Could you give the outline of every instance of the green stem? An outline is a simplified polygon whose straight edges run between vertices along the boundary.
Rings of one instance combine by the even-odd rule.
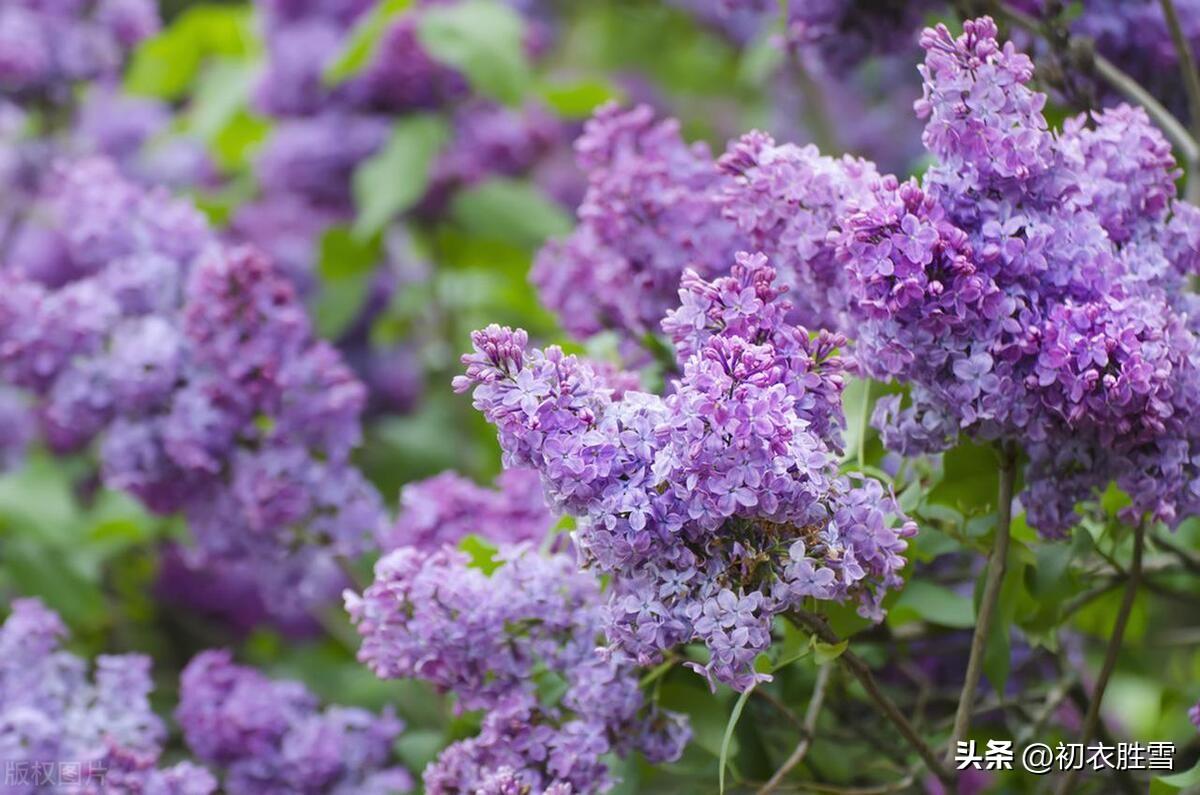
[[[1011,529],[1011,508],[1013,497],[1016,466],[1016,450],[1014,445],[1005,442],[1000,449],[1001,456],[995,541],[987,563],[985,581],[962,689],[958,703],[952,732],[948,742],[948,758],[952,758],[958,742],[965,739],[969,731],[975,696],[980,682],[987,643],[998,604],[1006,569]]]

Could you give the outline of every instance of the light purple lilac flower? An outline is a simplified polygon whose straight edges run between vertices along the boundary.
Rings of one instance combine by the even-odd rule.
[[[383,557],[376,566],[374,583],[361,595],[346,592],[347,608],[364,641],[358,657],[382,678],[415,677],[456,695],[460,710],[485,710],[480,734],[451,744],[424,772],[425,790],[432,795],[512,791],[596,793],[606,790],[613,783],[604,756],[641,751],[652,763],[677,759],[690,735],[682,718],[643,702],[636,667],[623,659],[598,653],[602,602],[597,580],[566,555],[539,556],[524,546],[501,548],[501,565],[490,576],[468,565],[467,556],[449,548],[433,551],[404,546]]]
[[[647,665],[657,661],[665,650],[697,639],[708,645],[711,661],[700,669],[711,679],[743,689],[766,677],[753,669],[754,658],[769,646],[772,619],[808,598],[857,602],[863,615],[879,618],[883,593],[899,584],[906,538],[916,530],[875,480],[854,483],[836,472],[840,450],[842,365],[834,350],[845,341],[825,331],[815,336],[788,320],[791,309],[774,283],[775,272],[761,255],[740,254],[729,276],[707,281],[691,271],[684,275],[678,307],[662,323],[678,352],[680,376],[667,398],[631,390],[616,398],[587,363],[556,348],[530,349],[525,332],[493,326],[473,334],[474,352],[464,357],[467,373],[455,380],[456,390],[473,390],[475,406],[497,427],[506,465],[538,469],[553,508],[577,517],[577,542],[587,564],[613,576],[604,629],[614,650]]]

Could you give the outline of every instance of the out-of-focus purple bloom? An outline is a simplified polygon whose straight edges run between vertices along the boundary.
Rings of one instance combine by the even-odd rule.
[[[180,702],[175,714],[188,746],[199,759],[221,770],[223,791],[232,795],[257,795],[264,792],[295,793],[299,795],[384,795],[410,791],[412,782],[407,770],[392,764],[392,744],[403,729],[403,723],[389,712],[377,716],[362,709],[333,706],[321,709],[315,697],[299,682],[271,680],[252,668],[235,665],[228,651],[205,651],[193,658],[181,676]]]
[[[400,547],[411,547],[431,551],[446,545],[454,545],[472,533],[494,543],[541,542],[553,528],[554,518],[546,504],[537,472],[526,469],[509,469],[498,475],[494,489],[480,486],[453,472],[448,472],[405,486],[401,493],[399,513],[395,522],[379,541],[384,551]]]
[[[211,795],[217,786],[206,770],[185,762],[165,770],[155,769],[166,735],[164,724],[151,709],[148,696],[152,688],[149,658],[139,655],[101,655],[90,674],[88,662],[60,648],[68,632],[58,616],[36,599],[20,599],[11,603],[11,613],[0,629],[0,754],[9,765],[52,766],[68,762],[79,765],[81,793],[89,795],[112,792],[178,792],[190,795]],[[39,780],[20,781],[10,776],[4,792],[21,795],[46,792]]]

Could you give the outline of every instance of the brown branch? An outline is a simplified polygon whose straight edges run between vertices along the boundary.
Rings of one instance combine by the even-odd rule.
[[[1131,614],[1140,580],[1145,537],[1145,523],[1139,523],[1134,530],[1134,548],[1125,593],[1114,625],[1101,670],[1096,681],[1080,735],[1080,741],[1085,747],[1095,735],[1100,725],[1100,711],[1107,686],[1116,666],[1126,627]],[[1063,776],[1057,789],[1058,795],[1069,795],[1073,790],[1078,771],[1070,770]]]
[[[827,663],[820,668],[803,722],[801,739],[791,754],[764,785],[758,791],[758,795],[767,795],[775,790],[790,771],[801,763],[810,748],[830,677],[832,665]]]
[[[1010,442],[1001,445],[996,535],[992,551],[988,559],[985,581],[962,689],[951,735],[948,741],[949,754],[953,754],[958,742],[966,738],[970,728],[972,708],[982,674],[986,647],[998,604],[1006,569],[1011,527],[1011,511],[1016,471],[1016,449]]]

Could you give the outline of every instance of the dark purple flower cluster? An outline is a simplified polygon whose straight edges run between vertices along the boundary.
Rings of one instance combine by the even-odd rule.
[[[3,792],[15,795],[49,792],[54,785],[33,779],[23,782],[16,771],[52,769],[67,761],[77,766],[79,788],[70,790],[85,795],[119,792],[152,795],[209,795],[216,791],[216,782],[207,770],[185,761],[165,770],[155,767],[167,733],[163,724],[151,709],[148,697],[152,687],[149,658],[139,655],[105,655],[97,658],[93,675],[86,661],[60,648],[68,632],[58,616],[36,600],[22,599],[11,603],[11,614],[0,629],[0,756],[9,768]]]
[[[565,555],[541,557],[522,545],[501,550],[502,565],[489,575],[468,566],[467,556],[447,548],[432,552],[410,546],[395,550],[377,563],[375,581],[361,596],[347,592],[347,607],[364,640],[358,657],[381,678],[411,677],[426,680],[442,691],[453,692],[461,710],[485,710],[480,734],[450,745],[424,772],[425,791],[433,795],[522,792],[595,793],[612,785],[603,756],[641,751],[652,763],[677,759],[690,735],[682,718],[643,703],[636,666],[599,653],[602,601],[598,581]]]
[[[188,747],[198,758],[222,771],[222,791],[231,795],[257,795],[261,793],[292,793],[299,795],[392,795],[412,789],[413,779],[403,767],[390,765],[393,744],[405,724],[388,712],[378,716],[354,707],[332,706],[321,709],[316,698],[299,682],[271,680],[256,670],[235,664],[228,651],[205,651],[193,658],[180,678],[179,708],[174,711]]]
[[[32,97],[55,102],[67,100],[73,85],[81,82],[115,80],[128,53],[137,43],[156,32],[160,23],[155,0],[12,0],[0,8],[0,96]]]
[[[876,188],[876,204],[846,218],[837,247],[848,267],[858,363],[871,377],[911,382],[911,406],[902,410],[898,396],[880,402],[877,416],[888,444],[904,451],[942,449],[961,431],[982,439],[1012,439],[1023,444],[1031,459],[1023,501],[1033,524],[1052,532],[1073,524],[1073,506],[1113,479],[1134,498],[1133,510],[1171,523],[1200,509],[1200,471],[1193,459],[1198,378],[1193,299],[1180,289],[1196,262],[1200,212],[1174,200],[1176,171],[1166,142],[1140,109],[1120,107],[1068,122],[1060,133],[1051,132],[1041,111],[1046,98],[1028,88],[1033,63],[1010,44],[1000,47],[990,18],[966,22],[964,34],[956,40],[942,27],[925,32],[925,93],[916,110],[927,122],[924,144],[937,160],[921,182],[886,179]]]
[[[529,349],[525,332],[492,326],[473,335],[475,352],[463,358],[468,372],[454,382],[457,390],[473,389],[475,405],[498,429],[506,464],[538,469],[553,507],[578,517],[576,540],[587,563],[614,575],[604,626],[613,648],[645,665],[657,661],[665,650],[697,639],[706,643],[712,658],[701,670],[711,679],[742,689],[765,677],[753,668],[755,657],[769,646],[773,618],[808,599],[858,602],[862,614],[879,618],[883,593],[899,584],[906,538],[916,530],[875,480],[853,483],[839,474],[842,363],[835,353],[843,338],[824,332],[814,336],[788,320],[791,308],[774,284],[775,272],[760,255],[739,254],[730,275],[710,282],[689,271],[683,278],[680,309],[670,311],[662,326],[677,346],[680,376],[668,398],[631,390],[616,398],[589,364],[556,348]]]
[[[392,765],[392,744],[404,728],[403,722],[387,712],[379,716],[362,709],[336,706],[321,708],[316,698],[299,682],[272,680],[253,669],[234,664],[227,651],[205,651],[194,658],[183,672],[176,716],[189,749],[199,759],[221,771],[222,791],[231,795],[257,795],[275,793],[294,795],[393,795],[411,790],[412,778],[404,768]]]
[[[538,474],[532,470],[516,468],[504,471],[496,479],[495,488],[482,487],[454,472],[448,471],[428,479],[408,484],[401,490],[399,516],[380,539],[380,546],[384,551],[402,547],[412,547],[426,551],[434,551],[446,545],[454,545],[470,534],[501,544],[527,542],[537,544],[547,537],[554,525],[554,518],[546,505]]]
[[[136,496],[157,512],[181,511],[188,517],[200,557],[206,560],[255,560],[267,603],[285,612],[336,592],[342,582],[333,555],[358,555],[385,520],[379,496],[347,459],[360,437],[358,419],[365,393],[332,346],[314,339],[304,309],[288,280],[252,249],[221,247],[193,207],[122,179],[107,161],[85,161],[63,171],[26,231],[39,245],[21,246],[0,278],[0,367],[6,380],[32,392],[47,442],[57,451],[76,450],[98,439],[105,483]]]
[[[823,61],[837,69],[845,69],[855,66],[871,55],[901,51],[915,46],[916,34],[923,24],[926,14],[946,4],[938,0],[787,0],[787,40],[792,46],[816,48]],[[761,4],[765,0],[726,0],[735,6],[744,3]]]

